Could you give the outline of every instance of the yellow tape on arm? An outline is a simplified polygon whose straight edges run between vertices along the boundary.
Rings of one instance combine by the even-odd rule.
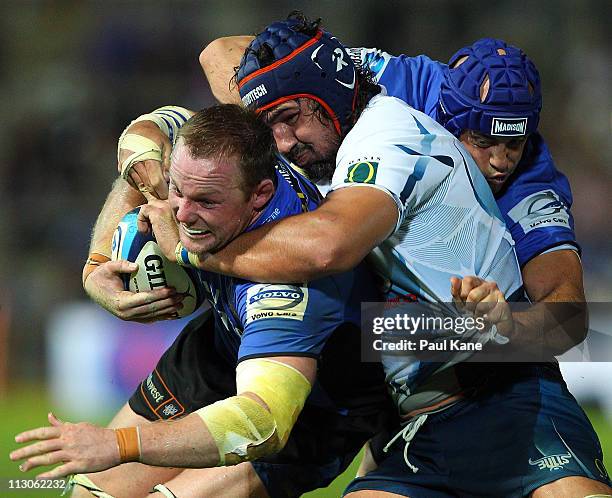
[[[241,362],[237,368],[236,374],[237,392],[241,393],[250,392],[255,394],[265,402],[277,425],[277,431],[283,447],[286,442],[289,434],[311,390],[311,385],[304,375],[295,368],[283,363],[268,358],[258,358]]]
[[[264,401],[268,409],[259,402],[244,395],[235,396],[218,402],[201,409],[196,412],[203,419],[219,450],[219,465],[233,465],[275,453],[282,449],[311,389],[310,383],[301,373],[292,367],[276,361],[264,359],[254,359],[241,362],[237,369],[237,385],[239,393],[253,393]]]

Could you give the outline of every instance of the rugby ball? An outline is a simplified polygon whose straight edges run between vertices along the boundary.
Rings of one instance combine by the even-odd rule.
[[[183,308],[178,312],[178,317],[188,316],[196,310],[202,303],[204,298],[200,283],[195,269],[181,266],[174,262],[169,261],[164,255],[156,241],[153,233],[142,233],[137,230],[137,218],[140,206],[125,215],[116,228],[112,241],[112,260],[125,260],[136,263],[140,266],[137,271],[131,274],[123,274],[124,289],[134,292],[148,291],[168,287],[174,287],[178,293],[184,293]]]

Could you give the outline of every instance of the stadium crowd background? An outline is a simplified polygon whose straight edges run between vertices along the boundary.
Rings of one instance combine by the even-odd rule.
[[[285,1],[180,1],[176,2],[60,1],[8,0],[0,9],[0,99],[3,116],[0,138],[0,388],[0,405],[10,412],[25,388],[47,393],[47,378],[51,376],[49,326],[63,308],[86,300],[80,279],[91,227],[116,174],[116,139],[127,123],[137,115],[168,103],[199,109],[214,102],[197,61],[198,53],[210,41],[222,35],[250,33],[297,7],[313,18],[320,16],[346,45],[384,48],[389,53],[424,54],[444,62],[460,47],[484,36],[499,37],[524,49],[538,66],[543,82],[544,108],[540,126],[559,168],[569,177],[574,195],[574,214],[578,239],[582,245],[587,297],[590,301],[612,302],[612,56],[611,4],[609,0],[487,1],[453,1],[343,0],[297,3]],[[93,312],[78,322],[84,337],[90,327],[105,328]],[[601,364],[593,366],[604,382],[611,369]],[[100,419],[117,407],[102,402]],[[44,414],[46,400],[36,407]]]

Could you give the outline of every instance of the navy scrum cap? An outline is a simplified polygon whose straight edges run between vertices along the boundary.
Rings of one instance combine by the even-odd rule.
[[[289,100],[304,97],[317,101],[328,113],[339,135],[349,130],[355,105],[358,86],[355,66],[343,45],[329,33],[320,29],[312,36],[297,31],[297,27],[302,24],[298,19],[288,19],[270,25],[252,41],[241,61],[238,72],[237,79],[240,95],[244,104],[261,112]],[[270,48],[275,61],[271,64],[261,68],[257,53],[264,43]]]
[[[463,130],[475,130],[488,135],[504,137],[524,136],[535,131],[538,125],[542,102],[539,74],[535,66],[522,50],[496,39],[485,38],[477,41],[472,45],[461,49],[450,59],[441,87],[438,112],[440,122],[454,135],[459,136]],[[485,93],[487,81],[489,89]]]

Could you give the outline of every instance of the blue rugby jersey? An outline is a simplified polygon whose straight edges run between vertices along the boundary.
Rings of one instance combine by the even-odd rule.
[[[496,198],[499,208],[515,242],[515,249],[521,267],[534,257],[551,249],[569,247],[580,251],[574,231],[574,221],[570,210],[572,203],[572,193],[567,178],[556,168],[548,147],[539,132],[529,136],[523,156],[516,170]],[[385,87],[388,94],[398,98],[433,118],[438,119],[438,102],[445,64],[435,61],[424,55],[413,57],[403,55],[396,57],[376,49],[354,48],[349,50],[352,58],[359,64],[373,71],[376,81]]]
[[[381,409],[385,394],[383,374],[379,365],[360,363],[360,336],[361,302],[377,300],[376,288],[366,267],[362,264],[354,270],[305,283],[285,284],[261,284],[204,271],[198,273],[215,312],[217,349],[232,362],[258,357],[279,356],[307,356],[318,358],[324,349],[325,359],[337,373],[333,376],[318,377],[307,403],[335,409],[343,413],[371,413]],[[277,185],[275,194],[260,216],[246,231],[253,230],[269,222],[317,208],[322,196],[313,184],[294,170],[280,155],[276,175]],[[339,329],[340,334],[332,347],[326,348],[328,340]],[[354,382],[347,382],[350,375]]]

